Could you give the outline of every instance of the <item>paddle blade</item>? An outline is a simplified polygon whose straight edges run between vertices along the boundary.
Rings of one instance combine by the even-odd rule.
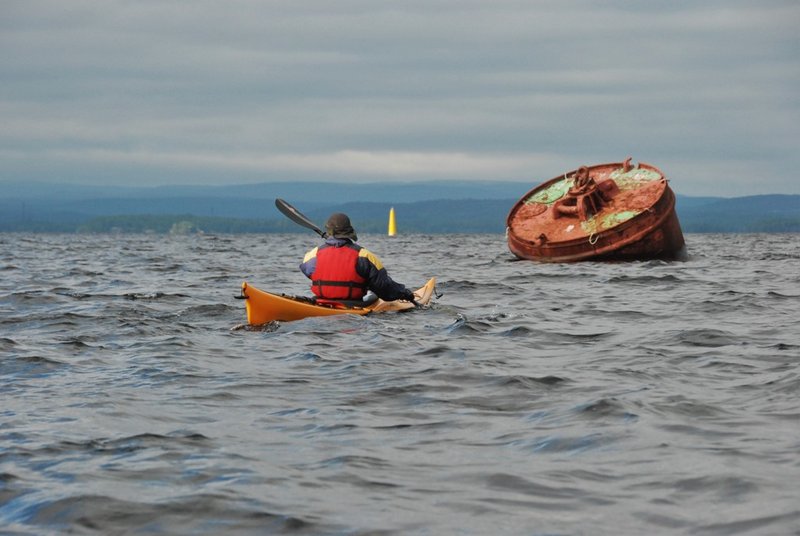
[[[291,220],[298,224],[314,231],[323,238],[325,238],[326,234],[303,214],[301,213],[294,207],[287,202],[279,198],[274,201],[277,209]]]

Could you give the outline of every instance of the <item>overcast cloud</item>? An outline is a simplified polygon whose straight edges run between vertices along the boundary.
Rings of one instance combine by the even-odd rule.
[[[800,193],[800,3],[796,0],[647,1],[381,0],[258,1],[252,0],[1,0],[0,9],[0,181],[29,180],[103,184],[228,184],[282,180],[421,181],[432,179],[518,180],[533,185],[581,165],[633,158],[661,167],[678,194],[738,196],[765,193]]]

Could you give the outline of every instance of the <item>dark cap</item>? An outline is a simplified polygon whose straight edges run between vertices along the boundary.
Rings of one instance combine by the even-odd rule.
[[[345,214],[341,213],[333,213],[328,219],[326,223],[326,229],[328,237],[345,238],[355,241],[357,240],[357,235],[351,224],[349,217]]]

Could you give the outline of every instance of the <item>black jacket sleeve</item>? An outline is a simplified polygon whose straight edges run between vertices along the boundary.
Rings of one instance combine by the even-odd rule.
[[[393,301],[398,299],[402,299],[408,295],[408,291],[405,286],[395,281],[391,278],[379,259],[374,254],[362,249],[363,253],[359,256],[356,269],[359,274],[367,280],[368,287],[380,298],[386,301]]]

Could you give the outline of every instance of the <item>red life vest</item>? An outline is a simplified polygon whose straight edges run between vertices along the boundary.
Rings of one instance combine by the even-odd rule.
[[[359,275],[356,270],[356,265],[361,247],[353,244],[347,244],[339,247],[324,245],[319,247],[316,256],[316,265],[312,278],[311,290],[319,298],[335,300],[354,300],[361,299],[367,291],[366,279]]]

